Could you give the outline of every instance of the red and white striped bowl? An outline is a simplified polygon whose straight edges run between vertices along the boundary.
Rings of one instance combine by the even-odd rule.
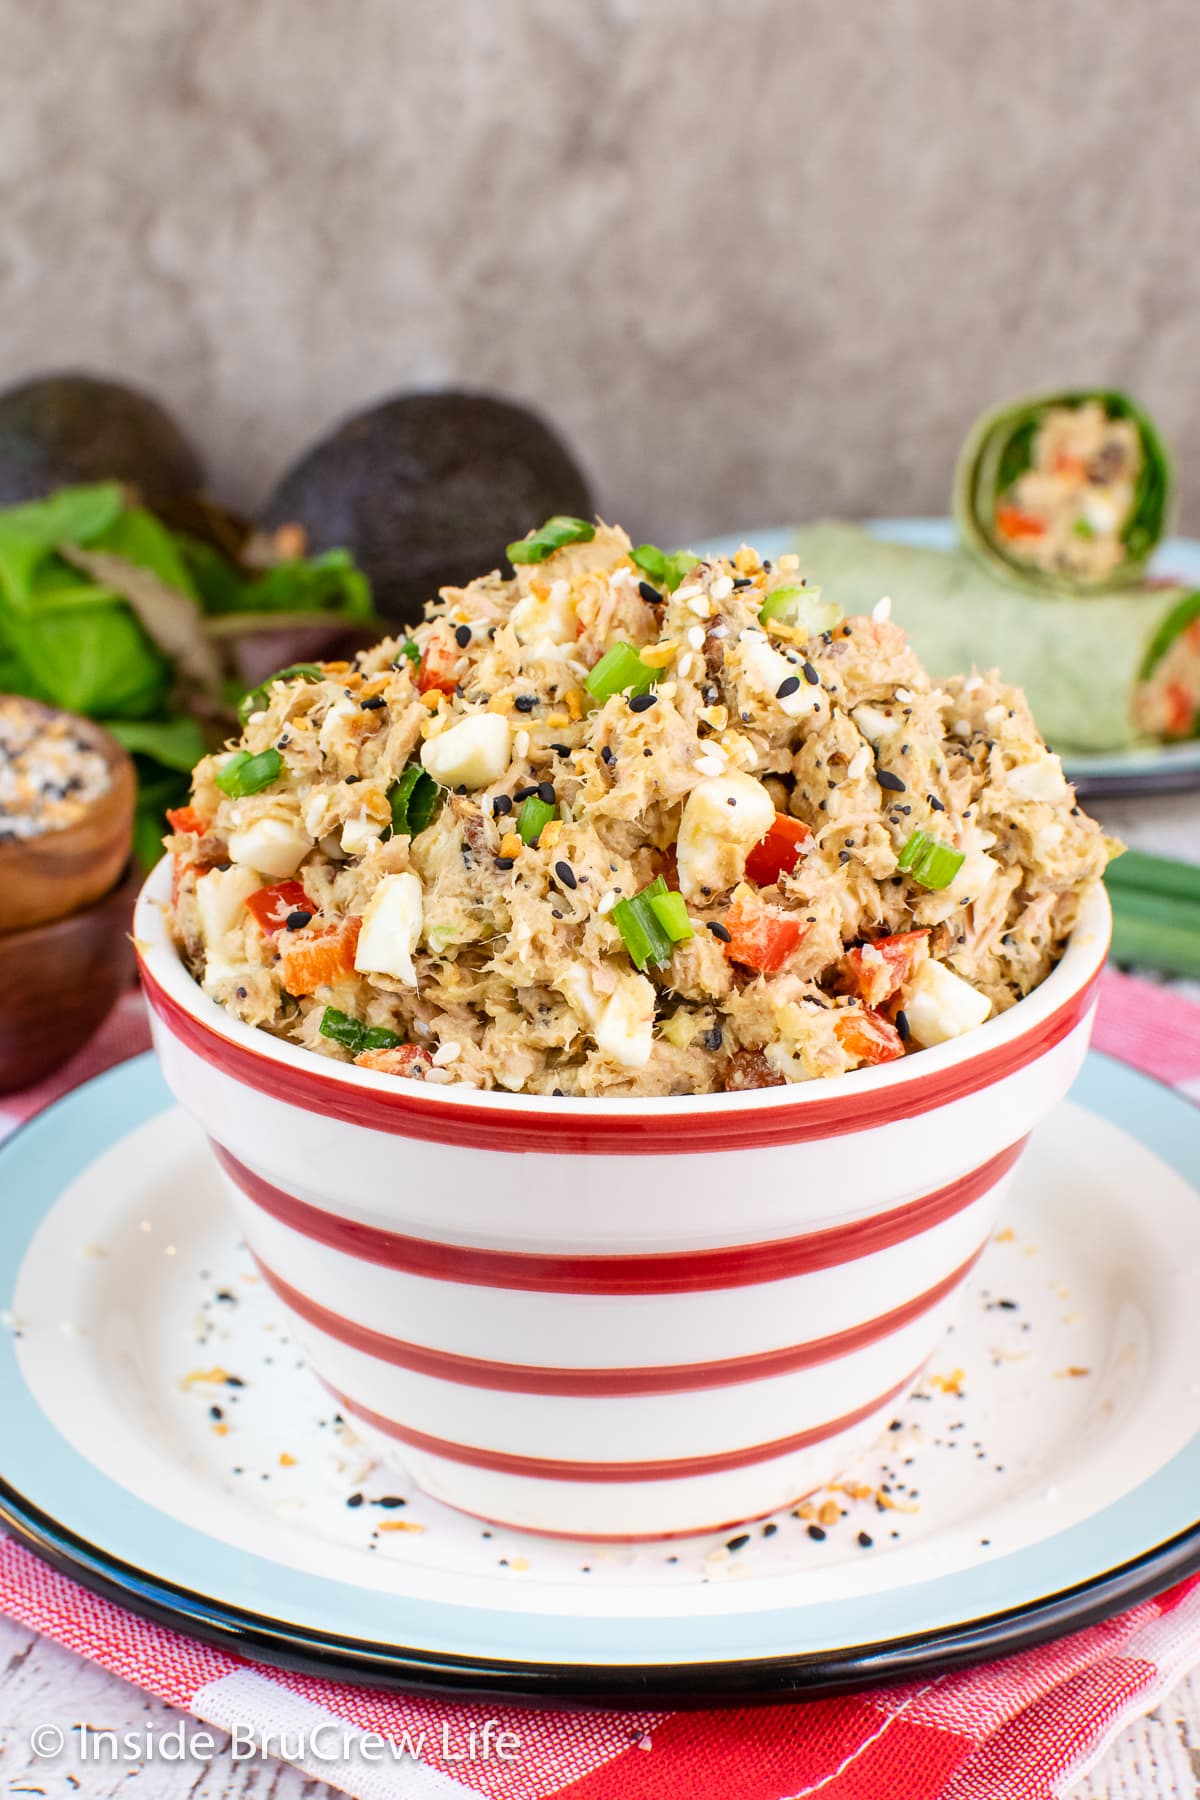
[[[240,1024],[201,992],[179,960],[164,919],[171,875],[164,861],[144,885],[134,926],[158,1052],[169,1087],[210,1135],[247,1239],[317,1372],[364,1434],[430,1493],[467,1511],[525,1528],[588,1537],[656,1536],[712,1528],[770,1512],[828,1480],[878,1428],[938,1345],[966,1275],[986,1242],[1026,1135],[1067,1090],[1084,1056],[1110,927],[1106,895],[1097,888],[1059,966],[1033,995],[963,1038],[893,1064],[816,1083],[739,1094],[639,1100],[560,1100],[414,1084],[331,1062]]]

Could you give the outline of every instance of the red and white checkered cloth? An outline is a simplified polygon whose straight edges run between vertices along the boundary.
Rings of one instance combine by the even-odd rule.
[[[324,1723],[320,1758],[294,1758],[308,1773],[363,1800],[643,1800],[802,1800],[1058,1800],[1086,1773],[1126,1723],[1149,1710],[1200,1658],[1200,1575],[1106,1623],[994,1663],[916,1684],[774,1707],[681,1713],[567,1712],[408,1697],[259,1667],[141,1619],[87,1592],[14,1542],[0,1538],[0,1610],[217,1729],[252,1726],[276,1743],[285,1730],[293,1744]],[[1105,978],[1095,1044],[1200,1100],[1200,1010],[1174,992],[1110,971]],[[0,1134],[92,1073],[147,1046],[148,1036],[139,1000],[123,1000],[97,1039],[46,1085],[0,1102]],[[324,1759],[330,1725],[418,1752],[409,1760]],[[490,1719],[520,1740],[514,1759],[464,1760],[469,1733]]]

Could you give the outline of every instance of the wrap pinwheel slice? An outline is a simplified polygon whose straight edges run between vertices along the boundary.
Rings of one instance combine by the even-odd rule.
[[[1171,489],[1171,460],[1156,426],[1143,409],[1129,397],[1114,390],[1077,390],[1021,398],[985,415],[973,427],[960,454],[954,488],[954,516],[964,544],[1001,578],[1048,594],[1075,595],[1102,593],[1136,584],[1166,528]]]
[[[1085,752],[1111,751],[1149,742],[1191,737],[1200,733],[1200,593],[1177,587],[1143,587],[1073,599],[1024,591],[996,578],[968,554],[883,541],[861,527],[831,520],[799,529],[792,540],[804,577],[848,613],[868,613],[883,596],[891,596],[893,618],[907,633],[921,661],[935,679],[961,671],[998,669],[1005,682],[1024,689],[1041,732],[1057,750]]]

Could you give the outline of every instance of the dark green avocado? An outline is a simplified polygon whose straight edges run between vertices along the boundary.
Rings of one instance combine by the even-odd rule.
[[[204,471],[198,457],[168,413],[153,398],[116,380],[68,371],[35,377],[0,393],[0,507],[38,499],[57,488],[110,480],[128,483],[150,507],[193,495],[203,487]]]
[[[346,420],[333,434],[312,446],[284,475],[263,511],[261,523],[269,530],[298,521],[306,530],[310,551],[346,546],[369,577],[378,612],[409,624],[420,618],[422,604],[446,584],[460,585],[494,568],[506,568],[505,546],[556,513],[588,516],[592,506],[584,477],[563,443],[539,416],[522,406],[483,393],[448,391],[396,395]]]

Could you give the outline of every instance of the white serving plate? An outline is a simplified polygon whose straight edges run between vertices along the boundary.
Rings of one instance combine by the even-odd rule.
[[[96,1079],[26,1126],[0,1153],[0,1418],[0,1518],[80,1579],[138,1610],[258,1656],[379,1682],[616,1702],[771,1696],[889,1678],[999,1653],[1108,1614],[1200,1565],[1200,1310],[1193,1304],[1200,1259],[1196,1113],[1181,1098],[1107,1059],[1092,1054],[1074,1093],[1033,1136],[995,1237],[971,1281],[963,1319],[877,1446],[848,1470],[843,1490],[813,1497],[839,1512],[824,1528],[808,1510],[714,1536],[635,1546],[560,1543],[473,1521],[429,1499],[372,1460],[309,1374],[234,1228],[201,1133],[169,1100],[148,1056]]]

